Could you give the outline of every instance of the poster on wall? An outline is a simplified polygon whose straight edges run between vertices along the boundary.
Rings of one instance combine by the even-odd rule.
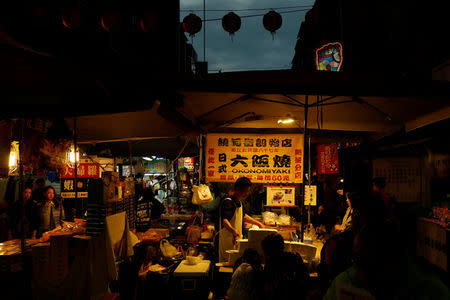
[[[394,196],[395,200],[398,202],[420,202],[422,195],[422,176],[423,168],[420,159],[416,157],[410,157],[400,158],[395,157],[391,158],[378,158],[373,160],[373,177],[383,177],[386,181],[386,192]]]
[[[277,186],[267,186],[267,203],[266,201],[267,206],[283,207],[290,206],[295,206],[295,187]]]
[[[318,157],[317,161],[318,165],[317,167],[318,171],[318,174],[339,174],[339,167],[338,144],[329,144],[327,145],[317,145],[317,152]]]
[[[305,185],[305,190],[304,205],[316,206],[317,204],[317,186],[315,185]]]
[[[270,134],[266,135],[254,134],[207,134],[206,139],[205,161],[206,167],[206,180],[209,182],[234,182],[240,177],[247,177],[254,183],[302,183],[303,179],[303,134]]]

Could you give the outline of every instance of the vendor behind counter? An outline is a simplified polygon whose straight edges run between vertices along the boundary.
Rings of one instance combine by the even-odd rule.
[[[244,212],[242,201],[248,197],[252,183],[248,178],[242,177],[235,182],[231,197],[224,199],[221,204],[220,209],[220,220],[219,243],[219,261],[222,262],[228,260],[227,250],[231,250],[235,248],[238,239],[242,238],[243,229],[244,222],[256,225],[261,228],[265,227],[262,223],[252,218]]]

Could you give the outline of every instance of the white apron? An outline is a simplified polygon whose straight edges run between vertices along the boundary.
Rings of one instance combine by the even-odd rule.
[[[219,262],[224,262],[228,261],[229,254],[226,253],[227,250],[234,250],[237,245],[233,245],[233,236],[231,232],[227,229],[222,227],[222,220],[220,220],[219,243]],[[231,226],[236,230],[242,239],[242,229],[243,215],[242,202],[240,207],[236,209],[234,214],[230,222]]]

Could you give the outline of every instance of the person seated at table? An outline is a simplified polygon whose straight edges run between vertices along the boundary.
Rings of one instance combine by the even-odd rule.
[[[233,300],[253,300],[260,299],[260,289],[262,281],[262,273],[263,269],[261,264],[261,260],[257,251],[249,248],[244,251],[243,257],[236,262],[233,275],[232,276],[230,287],[227,292],[228,299]]]
[[[265,263],[263,278],[263,284],[262,299],[289,299],[291,295],[295,295],[297,299],[304,299],[307,292],[307,286],[309,279],[309,274],[306,266],[303,261],[302,257],[298,253],[288,252],[284,252],[284,239],[280,234],[272,233],[264,238],[261,244],[264,253]]]
[[[32,198],[32,191],[31,187],[25,187],[22,194],[22,198],[11,206],[8,212],[9,229],[8,238],[10,239],[21,238],[23,233],[23,237],[27,239],[36,238],[36,235],[39,224],[37,210],[37,204]]]
[[[55,229],[58,226],[62,225],[62,220],[65,219],[65,215],[63,206],[62,199],[57,196],[55,189],[51,186],[47,186],[44,191],[44,196],[43,200],[38,205],[38,212],[40,220],[39,235],[42,235],[44,232]]]
[[[349,229],[350,229],[352,220],[352,214],[353,210],[352,205],[352,199],[354,196],[355,195],[347,192],[346,195],[346,202],[348,206],[344,217],[341,224],[339,224],[335,225],[334,229],[337,233],[345,231]]]
[[[328,300],[339,299],[343,297],[351,299],[450,299],[448,288],[439,280],[430,274],[423,275],[408,256],[403,243],[398,239],[399,233],[391,223],[370,223],[364,226],[356,235],[353,246],[353,266],[338,275],[335,279],[323,299]]]

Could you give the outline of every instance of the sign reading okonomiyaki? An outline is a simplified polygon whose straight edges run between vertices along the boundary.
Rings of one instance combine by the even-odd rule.
[[[240,177],[247,177],[254,183],[302,183],[303,175],[303,142],[304,136],[301,134],[270,134],[266,135],[252,134],[208,134],[206,137],[206,179],[210,182],[234,182]]]

